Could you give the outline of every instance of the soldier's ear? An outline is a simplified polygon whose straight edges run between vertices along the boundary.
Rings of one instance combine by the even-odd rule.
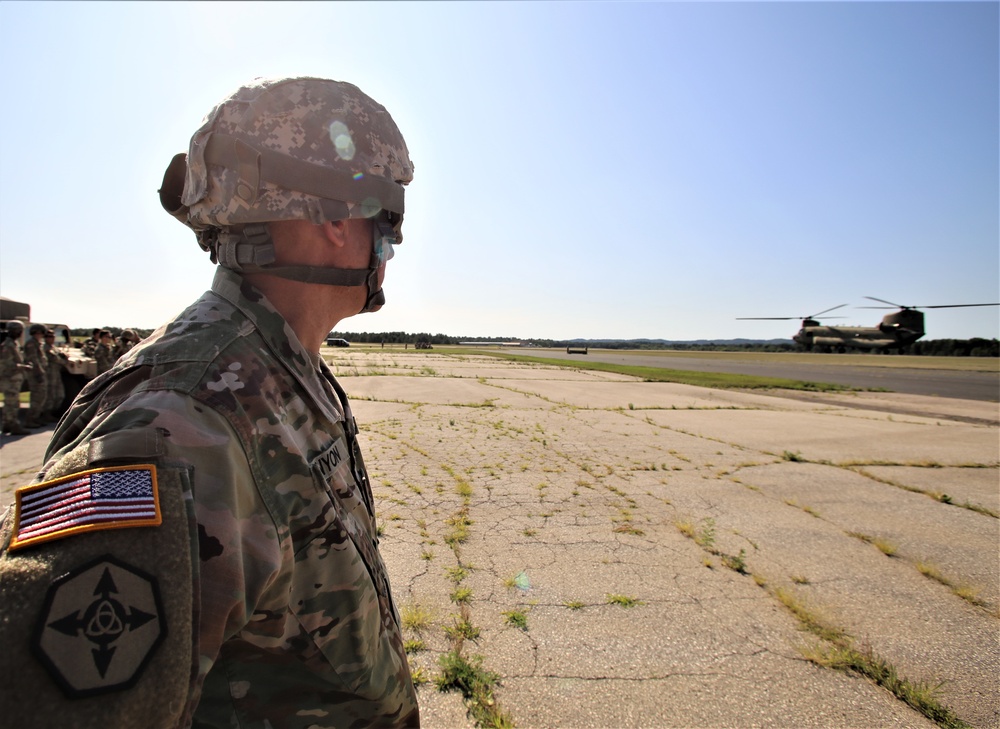
[[[347,220],[338,220],[334,221],[326,221],[320,225],[324,235],[328,241],[338,247],[344,247],[347,242]]]

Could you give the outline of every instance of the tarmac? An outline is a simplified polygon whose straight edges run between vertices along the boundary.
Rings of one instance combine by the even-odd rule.
[[[492,705],[516,727],[930,727],[935,723],[868,678],[819,664],[834,646],[806,627],[822,625],[915,685],[926,688],[958,718],[974,727],[1000,727],[1000,408],[997,403],[882,393],[830,394],[717,390],[474,356],[328,350],[324,352],[351,398],[361,429],[382,531],[381,544],[406,633],[425,728],[475,727],[461,692],[438,690],[441,657],[456,649],[497,676]],[[4,501],[37,470],[50,430],[0,441],[0,494]]]

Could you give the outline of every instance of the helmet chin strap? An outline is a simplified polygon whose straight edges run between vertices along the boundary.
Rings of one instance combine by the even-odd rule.
[[[391,254],[392,236],[386,236],[386,228],[377,222],[374,226],[374,239],[368,269],[349,269],[300,265],[282,266],[273,265],[275,256],[273,240],[264,224],[248,224],[238,230],[211,228],[198,231],[198,241],[202,248],[210,253],[212,261],[237,273],[262,273],[300,282],[352,287],[365,285],[367,293],[365,302],[358,314],[378,311],[385,303],[384,293],[378,282],[378,270]],[[388,232],[393,233],[390,225]]]
[[[358,313],[369,313],[377,311],[384,305],[386,299],[383,289],[378,285],[377,278],[377,268],[375,269],[369,269],[370,273],[366,282],[366,286],[368,294],[364,305]]]

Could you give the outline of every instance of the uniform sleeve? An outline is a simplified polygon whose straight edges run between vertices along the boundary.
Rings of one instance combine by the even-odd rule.
[[[158,392],[133,396],[107,416],[95,419],[81,437],[57,452],[44,471],[47,484],[86,474],[101,480],[151,469],[155,477],[159,523],[58,533],[56,538],[17,545],[22,527],[13,511],[5,517],[0,537],[0,645],[13,647],[0,653],[4,675],[15,676],[15,686],[5,686],[5,695],[32,696],[3,714],[12,726],[188,726],[200,699],[203,681],[217,658],[223,641],[240,630],[277,570],[280,557],[274,528],[254,488],[245,456],[224,419],[180,393]]]

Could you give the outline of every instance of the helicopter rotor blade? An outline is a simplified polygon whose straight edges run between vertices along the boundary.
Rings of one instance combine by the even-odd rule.
[[[891,307],[901,309],[914,308],[916,307],[908,307],[900,305],[881,299],[874,297],[866,296],[862,298],[864,298],[880,302],[884,304],[889,304]],[[883,307],[856,307],[859,308],[885,308]]]
[[[825,310],[807,317],[801,317],[802,319],[811,318],[816,318],[828,312],[847,306],[847,304],[843,304]],[[831,317],[834,318],[843,318],[841,317]],[[831,318],[830,316],[826,318]]]
[[[939,305],[920,307],[918,308],[955,308],[968,307],[991,306],[1000,306],[1000,303],[984,303],[982,304],[967,304],[945,305]]]
[[[819,315],[813,315],[809,317],[737,317],[736,320],[799,320],[812,319]],[[824,319],[843,319],[848,317],[836,316],[838,317],[824,317]]]
[[[896,308],[901,310],[916,309],[959,308],[968,307],[991,306],[1000,306],[1000,303],[965,304],[945,305],[909,306],[898,305],[875,297],[865,296],[864,298],[891,305],[888,307],[866,306],[857,307],[855,308],[873,309]]]

